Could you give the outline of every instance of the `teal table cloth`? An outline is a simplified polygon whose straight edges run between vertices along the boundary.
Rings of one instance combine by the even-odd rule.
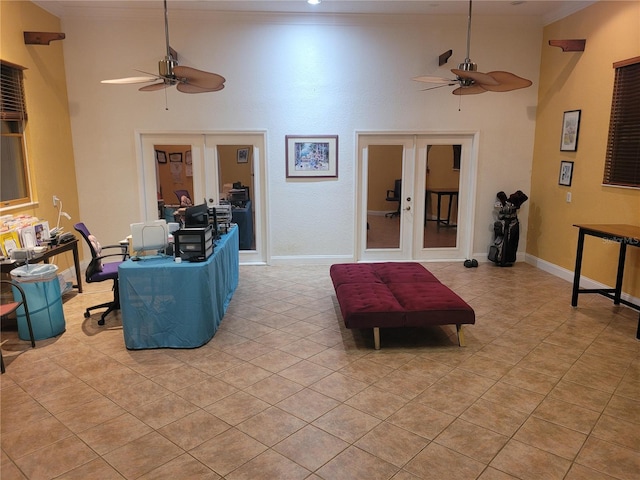
[[[194,348],[204,345],[215,335],[239,282],[239,241],[238,228],[234,226],[216,242],[214,253],[205,262],[186,262],[176,263],[172,257],[155,257],[143,258],[137,261],[127,260],[119,266],[119,289],[125,346],[129,349],[173,348]]]

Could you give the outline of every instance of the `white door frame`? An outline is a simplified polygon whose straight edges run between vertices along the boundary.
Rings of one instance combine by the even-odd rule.
[[[459,261],[471,257],[473,242],[479,132],[385,132],[356,132],[356,208],[355,243],[356,261],[398,261],[405,260],[428,261]],[[442,248],[422,248],[422,222],[413,220],[424,218],[425,175],[417,174],[426,171],[427,145],[450,145],[462,144],[462,152],[460,178],[460,191],[458,199],[459,218],[456,247]],[[368,164],[367,159],[368,145],[403,145],[403,187],[401,206],[400,249],[366,249],[366,236]],[[405,186],[405,174],[412,183]],[[413,232],[411,238],[407,238],[409,231]],[[412,228],[417,224],[421,228]],[[412,202],[406,201],[410,197]]]
[[[252,192],[252,204],[255,214],[256,223],[254,229],[256,240],[256,250],[240,251],[240,264],[266,264],[268,257],[268,237],[266,229],[268,208],[267,203],[266,131],[234,132],[217,132],[135,131],[138,162],[138,173],[142,187],[139,192],[140,221],[157,219],[157,195],[155,145],[191,145],[194,188],[193,199],[213,198],[216,205],[219,201],[217,145],[231,144],[246,145],[253,145],[254,157],[254,192]]]

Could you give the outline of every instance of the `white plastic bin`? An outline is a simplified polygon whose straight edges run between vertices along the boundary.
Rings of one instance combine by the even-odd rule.
[[[58,266],[50,264],[37,264],[35,265],[27,265],[13,269],[11,273],[12,279],[19,282],[25,293],[35,340],[47,339],[65,332],[66,326],[62,304],[62,298],[60,288],[60,283],[57,276]],[[23,340],[30,340],[29,332],[23,305],[16,312],[19,338]],[[19,293],[14,290],[14,298],[19,298]]]

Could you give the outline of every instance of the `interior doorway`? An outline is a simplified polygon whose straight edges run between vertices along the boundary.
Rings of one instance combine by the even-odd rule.
[[[458,260],[470,257],[475,185],[475,168],[474,135],[405,135],[363,134],[358,136],[358,236],[358,260],[365,261],[400,260],[433,260],[437,259]]]
[[[197,204],[206,203],[210,206],[215,206],[229,194],[228,184],[239,184],[248,190],[251,204],[235,204],[233,221],[239,225],[242,241],[239,261],[244,264],[262,264],[267,262],[267,238],[265,230],[266,206],[265,132],[248,133],[215,133],[197,134],[165,133],[141,133],[138,138],[140,143],[142,188],[140,195],[141,220],[151,220],[162,216],[162,205],[165,219],[172,215],[171,209],[181,206],[185,191],[190,203]]]

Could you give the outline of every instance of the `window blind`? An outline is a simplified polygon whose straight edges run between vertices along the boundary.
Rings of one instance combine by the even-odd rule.
[[[613,65],[616,70],[613,94],[609,133],[606,154],[603,184],[607,184],[634,187],[640,187],[640,56],[617,63]]]
[[[13,120],[22,121],[27,119],[27,116],[24,97],[23,80],[23,68],[3,61],[0,64],[0,119],[5,120]]]

